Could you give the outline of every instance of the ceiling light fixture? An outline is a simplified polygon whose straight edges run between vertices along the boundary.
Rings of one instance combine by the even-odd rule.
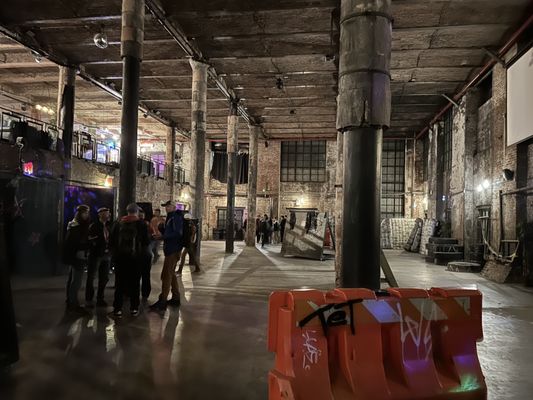
[[[282,79],[281,78],[277,78],[276,83],[276,85],[277,89],[282,90],[284,87],[284,83]]]
[[[94,35],[93,39],[94,43],[98,48],[102,49],[106,49],[109,45],[108,38],[105,32],[104,33],[104,28],[102,25],[101,31],[98,33]]]

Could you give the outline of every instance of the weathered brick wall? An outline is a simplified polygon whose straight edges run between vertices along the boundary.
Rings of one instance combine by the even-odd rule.
[[[75,158],[72,161],[71,182],[74,184],[85,185],[103,186],[106,178],[108,176],[113,178],[113,188],[119,188],[119,169],[114,167]],[[150,176],[144,176],[137,175],[136,186],[136,200],[139,202],[151,202],[154,208],[158,206],[172,197],[176,201],[180,198],[180,188],[177,184],[173,196],[170,193],[170,186],[167,181]]]
[[[310,207],[317,208],[322,211],[333,212],[335,208],[335,169],[338,156],[336,141],[328,141],[326,153],[327,178],[325,182],[313,183],[280,182],[280,165],[281,141],[270,141],[267,148],[264,141],[260,141],[258,151],[257,214],[262,215],[266,214],[275,217],[288,213],[287,207]],[[213,230],[217,224],[217,209],[226,207],[226,195],[227,185],[210,178],[210,168],[206,168],[206,205],[205,212],[207,217],[204,226],[204,237],[212,238]],[[243,185],[236,185],[236,208],[247,208],[247,184]]]

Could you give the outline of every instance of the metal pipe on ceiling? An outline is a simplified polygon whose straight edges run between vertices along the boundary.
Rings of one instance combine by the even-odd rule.
[[[185,34],[177,24],[169,21],[165,12],[159,4],[154,0],[145,0],[145,5],[149,11],[154,17],[174,39],[182,49],[188,57],[204,62],[207,62],[201,51],[188,40]],[[209,77],[215,84],[219,90],[230,102],[238,99],[231,88],[228,88],[222,77],[218,75],[215,69],[211,66],[208,70]],[[254,117],[251,116],[243,106],[240,103],[237,108],[239,114],[248,124],[253,125],[257,124]]]
[[[491,58],[475,76],[466,84],[463,87],[458,93],[453,96],[453,101],[458,102],[466,94],[467,90],[474,86],[483,79],[490,70],[497,62],[494,58]],[[498,58],[503,58],[510,49],[518,40],[524,31],[526,31],[533,23],[533,13],[513,34],[503,46],[499,50],[497,53]],[[433,125],[435,123],[452,107],[452,103],[447,103],[433,118],[428,125],[424,128],[416,135],[415,139],[420,139],[429,129],[429,125]]]
[[[31,43],[22,35],[16,32],[12,31],[1,25],[0,26],[0,33],[8,37],[14,41],[54,63],[60,66],[70,67],[74,68],[78,71],[78,75],[83,79],[91,83],[112,96],[119,101],[122,101],[122,94],[79,68],[79,66],[70,63],[67,59],[48,52],[44,50],[37,44]],[[178,127],[175,122],[160,116],[153,110],[144,105],[140,105],[139,110],[148,116],[165,125],[175,127],[177,132],[186,138],[190,138],[188,132]]]

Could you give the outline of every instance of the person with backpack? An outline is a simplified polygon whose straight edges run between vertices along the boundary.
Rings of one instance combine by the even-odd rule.
[[[146,223],[139,218],[139,208],[135,203],[131,203],[126,208],[127,214],[114,227],[111,236],[111,244],[112,252],[115,263],[115,296],[113,305],[114,309],[114,314],[117,318],[122,316],[122,311],[124,295],[128,295],[130,299],[130,310],[132,316],[137,316],[139,312],[140,296],[140,281],[143,256],[148,252],[149,240],[148,229]]]
[[[163,251],[165,256],[161,275],[162,287],[162,291],[157,302],[150,307],[151,310],[160,312],[165,311],[168,305],[176,307],[180,305],[180,296],[178,282],[175,272],[180,256],[183,245],[184,216],[182,211],[176,209],[175,203],[170,200],[161,205],[165,208],[167,214],[166,221],[164,226],[161,230],[163,241]],[[172,296],[171,300],[167,300],[170,292],[172,292]]]
[[[194,273],[200,273],[201,269],[196,257],[196,251],[197,229],[196,225],[199,220],[194,220],[190,218],[190,214],[186,213],[184,217],[183,247],[181,254],[180,262],[179,267],[177,272],[177,276],[181,276],[182,272],[185,262],[187,254],[189,255],[189,264],[195,266]]]
[[[64,242],[64,249],[63,260],[65,264],[69,265],[69,274],[67,284],[67,297],[66,302],[68,311],[87,314],[87,310],[80,306],[78,296],[79,291],[82,285],[84,270],[87,264],[87,255],[89,248],[89,228],[90,210],[87,205],[79,205],[76,209],[74,219],[68,223],[66,236]]]

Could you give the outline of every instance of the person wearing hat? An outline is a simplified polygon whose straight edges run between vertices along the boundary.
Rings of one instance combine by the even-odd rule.
[[[161,229],[163,240],[163,249],[165,258],[161,275],[162,285],[162,291],[157,302],[150,307],[152,311],[162,311],[166,310],[167,305],[176,306],[180,306],[180,296],[178,283],[175,271],[183,246],[183,241],[184,219],[182,210],[176,210],[176,205],[172,201],[168,201],[161,206],[165,207],[167,214],[165,225]],[[168,301],[168,295],[172,291],[172,298]]]
[[[131,203],[126,208],[127,214],[113,228],[110,239],[110,244],[115,265],[115,295],[113,304],[115,317],[121,317],[122,315],[124,296],[128,294],[130,301],[130,311],[132,316],[137,316],[139,312],[140,298],[140,286],[141,272],[143,256],[147,250],[149,243],[148,229],[146,223],[139,218],[139,208],[137,204]]]
[[[98,270],[98,284],[96,298],[96,307],[106,307],[107,305],[104,299],[104,294],[107,283],[109,279],[110,259],[109,239],[110,233],[110,212],[109,208],[103,207],[98,209],[98,220],[90,225],[89,230],[89,254],[85,298],[87,305],[92,305],[94,294],[94,278]]]
[[[67,224],[67,231],[64,242],[63,260],[69,267],[69,274],[67,284],[67,297],[66,302],[68,311],[86,314],[87,312],[79,303],[78,294],[82,284],[84,269],[87,263],[87,252],[89,248],[89,207],[86,205],[79,205],[76,209],[74,219]]]

